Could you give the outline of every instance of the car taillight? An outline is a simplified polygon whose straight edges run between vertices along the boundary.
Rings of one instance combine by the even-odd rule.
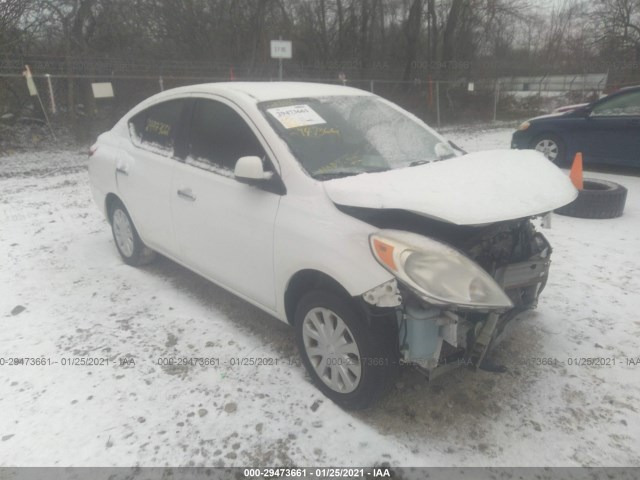
[[[89,157],[92,157],[97,150],[98,147],[97,144],[94,144],[94,145],[90,147],[88,154]]]

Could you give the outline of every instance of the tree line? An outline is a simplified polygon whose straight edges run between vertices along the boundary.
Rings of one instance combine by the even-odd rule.
[[[67,68],[74,68],[79,58],[99,64],[106,59],[136,66],[174,65],[176,69],[189,63],[233,71],[232,75],[259,78],[273,73],[274,64],[269,57],[269,40],[281,38],[293,41],[294,57],[286,66],[298,77],[332,78],[341,72],[350,78],[384,78],[409,81],[427,76],[440,79],[457,77],[591,72],[608,70],[633,81],[640,70],[640,0],[550,0],[546,2],[527,0],[0,0],[0,62],[37,56],[67,62]]]
[[[278,63],[270,58],[270,40],[282,38],[293,42],[293,59],[284,61],[286,78],[340,82],[374,91],[432,123],[524,117],[549,110],[541,96],[521,98],[498,92],[496,78],[517,76],[576,75],[583,73],[608,73],[607,91],[640,82],[640,0],[0,0],[0,117],[11,112],[13,120],[23,116],[42,116],[44,108],[29,95],[20,73],[26,63],[32,66],[46,103],[57,99],[57,122],[70,121],[72,131],[87,130],[88,137],[106,128],[136,103],[162,89],[188,84],[227,79],[248,80],[278,78]],[[92,82],[111,81],[116,94],[113,101],[97,103],[92,93]],[[567,92],[566,103],[577,103],[595,98],[596,91]],[[475,92],[467,91],[467,82],[476,82]],[[48,82],[40,75],[53,74]]]

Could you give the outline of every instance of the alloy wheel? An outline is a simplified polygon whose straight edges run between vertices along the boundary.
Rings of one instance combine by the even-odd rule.
[[[541,152],[549,160],[553,162],[557,159],[559,151],[558,144],[554,141],[550,139],[546,138],[539,141],[535,146],[535,150]]]

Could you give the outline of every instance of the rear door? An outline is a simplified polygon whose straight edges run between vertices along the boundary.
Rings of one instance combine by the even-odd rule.
[[[179,138],[186,111],[187,99],[174,99],[157,104],[141,112],[129,121],[130,141],[123,142],[122,151],[117,161],[116,175],[119,195],[123,201],[143,241],[152,248],[173,255],[177,252],[177,246],[171,222],[170,190],[172,178],[178,152]]]
[[[171,196],[173,222],[182,260],[194,270],[270,309],[275,309],[275,298],[273,256],[273,239],[275,219],[281,195],[253,186],[236,181],[233,174],[236,161],[243,156],[260,156],[267,170],[275,171],[258,132],[245,114],[230,103],[220,100],[197,98],[194,102],[190,128],[186,138],[187,155],[184,162],[176,165]]]

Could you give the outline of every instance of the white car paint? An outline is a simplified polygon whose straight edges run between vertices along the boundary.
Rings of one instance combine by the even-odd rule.
[[[173,232],[171,216],[166,214],[171,210],[170,199],[167,188],[171,183],[175,166],[175,160],[135,146],[130,142],[120,140],[116,166],[116,179],[118,196],[122,199],[126,199],[127,208],[138,230],[144,233],[145,243],[154,250],[175,251],[177,244]]]
[[[197,266],[201,273],[209,278],[221,280],[226,287],[242,293],[270,310],[275,310],[275,301],[273,251],[273,240],[277,214],[281,196],[241,183],[232,178],[212,173],[177,161],[173,175],[171,192],[188,188],[197,200],[191,201],[172,197],[171,212],[167,217],[172,219],[178,248],[178,256],[186,265]]]
[[[106,216],[106,194],[115,193],[126,206],[142,240],[153,249],[220,285],[283,321],[287,321],[284,303],[284,293],[293,275],[301,270],[313,269],[331,276],[352,295],[359,295],[393,278],[373,259],[368,244],[368,235],[377,229],[339,212],[323,192],[322,185],[304,172],[285,144],[271,128],[255,105],[260,101],[295,96],[340,95],[368,95],[365,91],[337,86],[306,84],[252,84],[233,83],[199,85],[171,90],[149,98],[130,111],[108,132],[99,137],[96,152],[90,161],[89,172],[94,199]],[[163,170],[140,182],[148,168],[144,159],[149,153],[138,156],[130,139],[128,120],[141,111],[157,103],[187,95],[210,98],[230,104],[248,123],[274,161],[276,169],[287,187],[287,194],[283,196],[268,193],[230,179],[166,158],[175,164],[170,172],[164,171],[165,158],[157,155]],[[175,191],[189,187],[198,200],[192,204],[177,198]],[[126,185],[136,176],[139,183],[136,193]],[[235,202],[223,197],[223,191],[211,187],[214,183],[225,187],[224,194],[233,196]],[[222,242],[213,248],[211,238],[224,234]],[[167,185],[165,196],[156,190],[158,184]],[[127,175],[117,174],[116,168],[127,171]],[[225,206],[216,212],[214,205]],[[247,210],[253,199],[253,210]]]
[[[337,204],[359,207],[387,209],[404,209],[433,218],[460,225],[474,225],[527,217],[558,208],[574,200],[578,193],[567,176],[537,151],[494,150],[465,155],[447,160],[377,173],[368,173],[326,181],[324,186],[328,196]]]
[[[447,200],[465,208],[469,203],[455,198],[468,195],[461,186],[477,194],[487,192],[487,187],[473,187],[473,181],[463,178],[470,172],[460,168],[457,178],[448,165],[451,160],[407,169],[408,173],[387,172],[390,177],[370,174],[352,177],[352,196],[348,190],[349,182],[320,182],[309,176],[257,107],[258,101],[339,95],[373,95],[364,91],[346,87],[305,83],[250,83],[234,82],[183,87],[154,95],[130,111],[108,132],[99,137],[96,151],[90,161],[89,172],[94,199],[106,215],[106,195],[113,194],[119,197],[127,208],[142,240],[157,251],[229,290],[282,320],[287,321],[284,302],[287,286],[297,272],[310,269],[325,273],[342,285],[351,296],[358,296],[394,278],[373,258],[367,237],[378,229],[339,211],[333,202],[389,205],[393,194],[399,194],[407,175],[419,175],[436,193],[429,197],[429,188],[423,188],[424,200],[418,200],[419,190],[414,184],[411,193],[392,202],[398,208],[407,208],[454,222],[475,223],[512,218],[515,211],[527,215],[546,211],[572,196],[552,165],[545,170],[533,160],[527,164],[561,190],[551,201],[544,194],[527,196],[526,206],[496,214],[475,209],[468,212],[441,212]],[[216,99],[229,105],[245,119],[270,157],[287,190],[285,196],[269,193],[230,178],[201,170],[153,153],[144,153],[131,142],[128,121],[137,113],[159,102],[186,96]],[[525,154],[515,151],[512,158],[497,154],[500,160],[479,160],[471,171],[477,173],[484,167],[510,168],[508,163]],[[505,193],[498,199],[479,202],[485,208],[494,209],[507,193],[518,193],[504,182]],[[186,190],[197,199],[193,203],[176,195],[177,190]],[[149,164],[156,161],[162,166],[153,173],[148,172]],[[381,190],[366,201],[367,188]],[[468,157],[451,164],[472,166]],[[447,182],[437,187],[440,173]],[[542,186],[543,180],[534,180],[535,185]]]

